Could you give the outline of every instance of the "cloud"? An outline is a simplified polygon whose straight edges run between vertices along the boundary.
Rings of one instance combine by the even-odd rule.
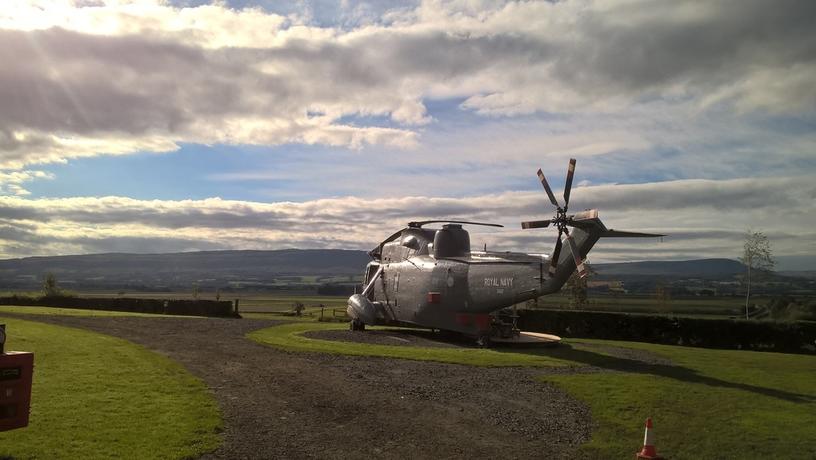
[[[471,228],[474,247],[486,244],[492,249],[550,252],[555,234],[548,230],[520,230],[518,221],[541,218],[550,214],[544,193],[538,192],[514,192],[458,198],[411,197],[370,199],[347,197],[300,202],[261,203],[218,199],[169,201],[141,200],[119,197],[46,199],[0,197],[0,255],[46,255],[108,251],[155,252],[165,250],[320,248],[348,248],[369,249],[410,220],[445,218],[471,219],[506,224],[506,229]],[[603,240],[591,256],[594,261],[712,257],[737,257],[741,248],[741,235],[749,226],[767,232],[778,255],[799,254],[803,247],[814,247],[816,232],[795,230],[811,228],[816,207],[816,187],[805,178],[716,181],[691,180],[633,185],[580,186],[573,191],[573,209],[596,204],[607,227],[665,233],[669,235],[662,244],[653,240]],[[752,196],[767,196],[767,200],[755,200]]]
[[[161,1],[10,1],[0,13],[0,61],[14,65],[0,66],[0,236],[0,256],[117,251],[145,252],[224,248],[337,247],[368,248],[410,219],[457,217],[506,223],[502,232],[474,229],[474,245],[549,252],[553,233],[520,231],[517,222],[550,214],[533,174],[540,165],[554,184],[561,183],[567,157],[579,157],[579,186],[573,192],[573,209],[598,208],[609,227],[669,233],[664,243],[604,241],[593,254],[596,260],[736,256],[741,232],[749,226],[766,230],[779,253],[794,254],[816,247],[813,233],[816,100],[816,38],[814,2],[785,0],[770,7],[764,1],[627,1],[495,2],[426,1],[409,7],[399,2],[344,2],[335,10],[276,4],[277,13],[257,8],[231,9],[225,3],[180,7]],[[286,182],[269,194],[272,204],[235,200],[141,200],[121,196],[26,199],[32,181],[56,179],[40,165],[96,156],[172,152],[187,144],[280,146],[262,152],[277,158],[207,171],[213,186],[237,185],[259,197],[263,181]],[[276,192],[309,199],[300,203],[282,202]],[[324,145],[327,149],[292,149],[289,144]]]
[[[7,195],[25,196],[31,193],[24,188],[22,184],[37,179],[53,179],[53,175],[49,173],[41,171],[26,170],[18,171],[4,172],[0,170],[0,195],[9,194]]]
[[[93,155],[175,151],[179,143],[276,145],[298,143],[360,148],[369,145],[410,148],[420,145],[421,126],[434,123],[425,106],[429,99],[461,98],[462,108],[484,115],[507,116],[534,113],[613,113],[657,105],[679,115],[689,107],[740,114],[764,112],[797,116],[813,112],[816,102],[816,61],[811,51],[816,45],[816,36],[810,20],[815,14],[812,1],[786,1],[771,8],[763,1],[717,2],[496,2],[424,2],[415,8],[383,10],[355,3],[343,12],[349,20],[340,25],[313,24],[308,15],[270,13],[257,8],[231,9],[223,4],[179,8],[160,2],[38,2],[14,2],[0,13],[0,60],[16,64],[0,68],[0,127],[0,168],[13,169]],[[342,123],[346,116],[385,116],[392,126]],[[607,150],[603,145],[574,145],[575,152]]]

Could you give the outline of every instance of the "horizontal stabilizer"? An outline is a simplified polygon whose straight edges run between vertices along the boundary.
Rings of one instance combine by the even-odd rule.
[[[629,238],[652,237],[664,237],[667,235],[661,234],[657,234],[637,232],[621,231],[611,229],[603,231],[600,235],[602,237],[622,237]]]

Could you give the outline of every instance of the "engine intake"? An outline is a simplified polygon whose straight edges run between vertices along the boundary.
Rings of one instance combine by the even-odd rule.
[[[457,224],[447,224],[441,229],[436,231],[434,236],[433,251],[434,258],[457,257],[466,257],[470,255],[470,242],[469,233]]]

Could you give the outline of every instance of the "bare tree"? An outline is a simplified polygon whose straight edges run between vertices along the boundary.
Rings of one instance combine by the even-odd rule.
[[[43,284],[43,290],[45,297],[53,297],[58,296],[62,293],[58,285],[57,280],[54,274],[49,272],[45,276]]]
[[[592,267],[588,260],[585,261],[586,277],[583,278],[579,276],[577,271],[572,274],[565,284],[570,297],[570,308],[579,309],[586,307],[589,303],[588,296],[588,278],[590,278],[597,273]]]
[[[749,316],[749,302],[751,290],[751,281],[752,271],[767,271],[772,270],[775,265],[772,255],[769,239],[765,234],[759,231],[752,231],[750,228],[745,235],[743,254],[740,260],[746,267],[747,272],[746,277],[746,297],[745,310],[746,320]]]

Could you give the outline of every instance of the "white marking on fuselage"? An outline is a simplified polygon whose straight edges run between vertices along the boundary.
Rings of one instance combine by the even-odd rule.
[[[484,280],[484,285],[487,287],[513,287],[513,283],[514,277],[486,277]]]

